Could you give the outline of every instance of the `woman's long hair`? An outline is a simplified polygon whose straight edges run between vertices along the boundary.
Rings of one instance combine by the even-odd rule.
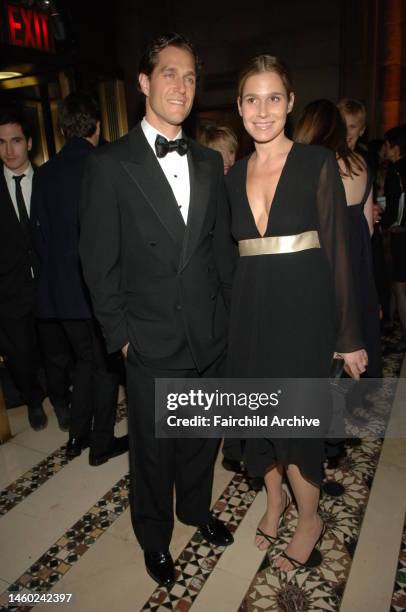
[[[339,159],[342,160],[345,166],[345,172],[340,170],[342,175],[351,177],[358,174],[356,170],[362,171],[364,167],[356,154],[348,147],[346,137],[346,127],[338,109],[332,101],[325,99],[319,99],[308,104],[304,109],[295,129],[293,139],[298,142],[308,144],[322,145],[334,151]]]

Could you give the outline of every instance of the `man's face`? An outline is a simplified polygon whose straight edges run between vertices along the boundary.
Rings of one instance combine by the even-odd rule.
[[[342,115],[346,125],[347,138],[347,142],[348,146],[351,150],[354,150],[358,140],[363,134],[365,130],[365,124],[363,119],[361,115],[357,114],[353,114],[343,113]]]
[[[395,162],[399,160],[400,158],[400,149],[398,145],[392,145],[388,142],[390,141],[385,141],[386,151],[386,159],[390,161],[391,162]]]
[[[190,113],[194,99],[196,84],[196,73],[194,57],[189,51],[172,46],[168,46],[158,53],[158,62],[150,76],[141,73],[139,79],[141,88],[146,97],[146,120],[159,131],[171,138],[175,136],[183,122]]]
[[[28,153],[32,147],[32,142],[31,137],[27,140],[19,124],[10,123],[6,124],[0,125],[0,158],[6,167],[17,174],[21,174],[27,167],[29,162]]]

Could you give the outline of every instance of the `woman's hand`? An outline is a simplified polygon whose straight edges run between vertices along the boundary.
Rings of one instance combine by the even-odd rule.
[[[335,353],[334,356],[336,358],[342,358],[344,361],[344,369],[348,375],[355,379],[359,379],[361,374],[365,372],[368,364],[368,356],[364,348],[356,351],[348,353]]]

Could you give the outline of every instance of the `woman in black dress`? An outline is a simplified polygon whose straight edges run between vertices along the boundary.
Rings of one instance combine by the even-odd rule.
[[[364,344],[368,354],[368,368],[364,374],[370,378],[382,378],[381,342],[380,337],[379,306],[374,277],[371,240],[373,229],[373,198],[372,193],[373,177],[363,157],[347,144],[346,128],[339,111],[333,102],[322,98],[309,103],[304,110],[297,124],[294,135],[295,141],[307,144],[322,145],[332,150],[336,155],[346,196],[351,264],[355,290],[358,318]],[[361,387],[356,395],[362,404]]]
[[[239,245],[240,254],[234,281],[228,357],[228,369],[230,377],[328,378],[334,350],[341,354],[350,373],[357,378],[365,369],[368,360],[359,333],[354,305],[347,242],[345,195],[334,154],[323,148],[293,143],[283,134],[287,115],[292,109],[294,98],[286,70],[275,57],[264,55],[253,59],[240,78],[238,106],[245,128],[254,140],[256,152],[236,163],[227,176],[226,182],[232,213],[232,233]],[[287,474],[298,507],[299,519],[295,533],[285,552],[274,561],[281,570],[287,571],[296,565],[317,566],[321,557],[315,547],[323,531],[323,524],[317,512],[325,441],[304,439],[247,439],[244,460],[250,474],[265,477],[267,492],[267,510],[258,527],[256,545],[262,550],[266,550],[276,537],[280,517],[289,501],[282,489],[283,471]]]

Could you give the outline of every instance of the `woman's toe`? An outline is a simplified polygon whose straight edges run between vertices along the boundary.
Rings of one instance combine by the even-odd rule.
[[[288,561],[288,560],[281,556],[275,558],[274,563],[274,567],[279,570],[284,572],[288,572],[292,570],[293,568],[292,564]]]
[[[281,565],[280,570],[286,572],[288,572],[292,570],[293,568],[292,564],[287,560],[285,559],[283,559],[283,563]]]
[[[267,542],[266,541],[263,537],[259,536],[258,536],[255,541],[255,544],[258,549],[262,551],[262,550],[266,550],[267,546]]]

